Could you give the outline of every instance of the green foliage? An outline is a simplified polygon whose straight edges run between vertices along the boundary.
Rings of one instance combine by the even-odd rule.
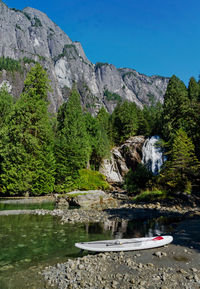
[[[40,19],[35,16],[34,18],[34,22],[35,21],[33,26],[38,27],[42,27],[42,23],[41,23]]]
[[[104,66],[108,66],[110,64],[106,63],[98,62],[95,64],[95,70],[99,69]]]
[[[28,94],[30,98],[31,97],[37,98],[38,96],[38,100],[41,99],[45,101],[46,103],[47,99],[48,91],[51,91],[50,85],[50,81],[48,77],[46,72],[39,63],[35,63],[37,64],[32,68],[30,72],[27,76],[24,82],[24,85],[23,94]]]
[[[164,99],[163,115],[163,136],[166,140],[167,139],[173,138],[174,134],[178,129],[182,127],[184,130],[185,126],[185,119],[188,109],[189,105],[189,101],[187,89],[182,81],[175,76],[173,75],[170,80],[168,85]]]
[[[6,85],[4,85],[0,90],[0,129],[4,126],[8,117],[8,116],[12,110],[13,106],[13,99],[11,95],[8,92]]]
[[[22,30],[20,26],[17,24],[16,25],[16,29]]]
[[[113,93],[107,90],[104,91],[104,96],[105,96],[107,101],[112,101],[121,102],[122,100],[121,96],[115,93]]]
[[[22,11],[21,11],[28,20],[30,21],[31,19],[30,15],[26,12]]]
[[[68,102],[63,104],[59,109],[57,118],[58,124],[56,140],[56,145],[55,152],[57,163],[57,184],[60,185],[70,182],[70,178],[80,169],[85,168],[88,162],[91,149],[89,145],[89,141],[86,130],[84,118],[80,101],[80,95],[74,87],[69,96]]]
[[[92,117],[90,113],[86,113],[85,115],[85,119],[86,129],[89,139],[90,149],[91,147],[90,156],[90,164],[94,169],[98,169],[103,158],[109,155],[110,147],[109,140],[105,129],[103,125],[99,122],[98,118],[96,118]]]
[[[100,173],[99,172],[86,169],[81,169],[83,170],[79,170],[79,176],[75,181],[74,187],[75,189],[84,190],[95,190],[99,189],[106,190],[110,188],[109,184],[106,181],[105,176],[104,176]]]
[[[133,171],[132,169],[129,171],[125,177],[124,183],[125,189],[126,189],[128,193],[135,194],[139,193],[142,190],[149,186],[151,181],[153,177],[153,175],[144,165],[140,164],[138,164],[137,168]]]
[[[111,118],[110,114],[108,113],[104,107],[101,107],[101,108],[98,113],[97,118],[101,126],[105,131],[110,141],[111,141],[111,138],[112,130],[110,118]]]
[[[124,80],[126,76],[130,76],[133,75],[134,76],[135,75],[134,71],[130,71],[125,73],[122,75],[123,80]]]
[[[137,133],[138,127],[138,109],[135,103],[131,103],[131,102],[126,101],[122,103],[118,103],[112,114],[111,118],[112,128],[112,137],[115,143],[118,144],[122,142],[131,136],[133,136]]]
[[[200,94],[200,88],[199,83],[197,83],[194,77],[191,77],[189,82],[188,89],[188,94],[189,98],[191,101],[195,101],[195,102],[197,101]]]
[[[1,178],[2,192],[13,195],[18,195],[28,193],[32,195],[38,195],[52,192],[54,188],[54,177],[55,163],[53,153],[53,132],[49,121],[49,117],[47,109],[47,94],[49,87],[48,79],[46,73],[40,65],[36,64],[27,75],[25,82],[25,88],[21,97],[16,103],[8,118],[7,123],[0,132],[0,157],[2,161],[1,164]]]
[[[144,106],[143,110],[141,110],[138,114],[138,126],[139,124],[138,130],[138,134],[143,135],[149,136],[152,135],[160,135],[162,130],[162,114],[163,108],[161,103],[159,102],[155,103],[152,103],[151,106]]]
[[[172,144],[172,148],[169,154],[169,160],[165,164],[163,169],[160,175],[160,180],[159,178],[160,183],[164,183],[171,191],[178,191],[190,193],[191,191],[191,183],[194,178],[199,175],[200,164],[198,160],[195,155],[194,145],[187,135],[183,129],[179,129],[176,133]]]
[[[148,191],[144,191],[138,195],[134,197],[133,198],[132,200],[136,202],[147,202],[158,201],[169,198],[169,196],[167,192],[166,191],[156,190],[152,191],[146,190]]]
[[[53,58],[55,59],[54,60],[55,62],[62,58],[66,56],[66,57],[70,57],[75,58],[74,54],[75,55],[78,56],[79,54],[75,45],[73,44],[66,44],[63,49],[63,52],[57,56]]]
[[[176,133],[179,128],[182,128],[192,140],[195,146],[195,151],[199,160],[200,158],[200,148],[199,144],[200,136],[200,125],[199,127],[200,119],[200,90],[199,85],[193,77],[189,80],[188,91],[184,84],[179,79],[174,76],[173,75],[169,82],[166,93],[164,103],[164,107],[162,117],[162,121],[163,127],[162,134],[163,138],[167,141],[170,148],[172,147],[172,142]]]
[[[9,8],[12,10],[16,12],[18,12],[22,13],[22,11],[18,9],[14,8]]]
[[[62,184],[57,185],[55,190],[59,193],[66,193],[75,190],[97,190],[99,189],[104,190],[108,190],[110,187],[108,183],[106,181],[105,176],[104,176],[100,173],[99,172],[87,169],[82,169],[78,171],[76,175],[67,178],[68,181]]]
[[[0,57],[0,71],[3,70],[12,71],[10,72],[16,71],[20,71],[20,72],[22,71],[21,62],[8,57],[4,58],[6,57]]]
[[[29,64],[34,63],[32,64],[36,64],[36,61],[33,59],[31,59],[27,57],[23,57],[23,61],[24,65],[25,63]]]

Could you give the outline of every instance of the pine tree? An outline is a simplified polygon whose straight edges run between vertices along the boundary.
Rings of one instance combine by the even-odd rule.
[[[0,90],[0,129],[4,124],[5,126],[6,119],[11,111],[13,106],[13,98],[8,92],[8,90],[5,84]]]
[[[109,120],[110,114],[106,111],[107,110],[103,107],[102,106],[97,115],[97,118],[102,127],[104,127],[105,130],[108,135],[109,131]]]
[[[55,163],[53,153],[53,145],[54,141],[52,129],[50,125],[48,110],[47,94],[49,89],[49,81],[46,73],[40,64],[36,64],[36,66],[31,69],[26,78],[24,90],[20,98],[15,105],[13,110],[10,115],[8,120],[8,124],[5,130],[1,133],[0,154],[2,159],[1,168],[1,181],[3,188],[3,192],[13,194],[23,194],[28,192],[33,195],[38,195],[52,192],[54,187],[54,177]]]
[[[184,130],[180,128],[176,133],[172,145],[172,150],[168,153],[170,153],[170,159],[166,162],[162,172],[161,173],[161,179],[165,181],[168,186],[175,190],[182,190],[189,193],[191,190],[191,183],[194,177],[198,174],[198,170],[200,169],[200,164],[195,154],[194,146],[190,138],[189,138]]]
[[[116,143],[120,143],[122,142],[131,136],[135,135],[138,129],[138,109],[135,103],[131,103],[131,102],[126,101],[121,104],[121,103],[118,104],[112,114],[111,119],[112,124],[113,128],[113,138],[115,142]]]
[[[197,101],[200,94],[200,88],[199,83],[197,83],[194,77],[191,77],[189,82],[188,89],[188,95],[190,100],[194,102],[196,102]]]
[[[99,119],[94,117],[89,113],[87,113],[86,115],[85,113],[85,118],[86,128],[89,139],[90,147],[91,147],[90,158],[90,164],[94,169],[98,169],[103,158],[109,155],[110,146],[108,136],[106,132],[104,125],[103,127],[103,122],[100,123]]]
[[[152,103],[151,106],[144,106],[143,109],[138,112],[138,134],[147,135],[145,136],[156,135],[160,135],[162,130],[161,126],[162,120],[162,109],[163,111],[162,104],[159,102],[155,103]]]
[[[68,102],[63,104],[59,109],[57,118],[58,124],[56,142],[55,152],[57,164],[56,174],[57,184],[61,186],[65,186],[70,178],[70,177],[77,173],[80,168],[86,168],[87,164],[89,160],[89,155],[91,150],[86,130],[84,116],[82,110],[80,99],[80,95],[74,87],[69,96]]]
[[[168,140],[173,137],[175,131],[182,127],[183,128],[184,128],[185,122],[185,118],[189,105],[189,101],[187,89],[183,82],[175,76],[173,75],[170,80],[164,97],[163,116],[162,114],[163,124],[163,137]]]

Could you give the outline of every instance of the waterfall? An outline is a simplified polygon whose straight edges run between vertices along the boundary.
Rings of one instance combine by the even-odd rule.
[[[145,142],[142,149],[142,163],[155,175],[157,175],[159,172],[163,163],[166,159],[163,155],[163,153],[160,147],[157,147],[156,144],[160,139],[160,137],[158,136],[153,136],[149,138],[145,141]]]

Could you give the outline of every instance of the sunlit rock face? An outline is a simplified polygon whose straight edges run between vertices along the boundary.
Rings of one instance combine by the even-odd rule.
[[[145,141],[145,137],[143,136],[134,136],[125,141],[120,147],[116,147],[111,150],[111,154],[110,158],[106,159],[104,159],[102,163],[100,168],[100,172],[106,176],[107,180],[111,183],[119,183],[123,182],[123,178],[128,172],[131,167],[134,170],[137,166],[137,164],[141,162],[142,158],[142,148]]]
[[[142,163],[155,175],[157,175],[159,172],[165,160],[165,158],[163,155],[162,149],[158,146],[158,142],[160,139],[160,137],[158,136],[153,136],[149,138],[145,141],[145,142],[142,149]]]
[[[39,62],[46,68],[51,81],[52,91],[49,95],[50,105],[50,110],[55,113],[61,104],[68,100],[69,90],[75,82],[80,93],[83,107],[95,115],[98,112],[99,108],[103,106],[111,113],[120,100],[127,100],[136,103],[140,108],[151,103],[152,98],[157,102],[163,102],[163,97],[165,93],[169,79],[164,77],[156,76],[148,76],[139,73],[133,69],[125,68],[116,68],[113,64],[101,63],[93,64],[87,58],[80,43],[72,41],[54,22],[49,19],[47,15],[35,9],[27,7],[21,11],[16,9],[10,9],[0,0],[0,56],[10,57],[17,60],[26,57]],[[14,79],[1,79],[8,80],[13,85],[12,94],[18,97],[22,89],[21,84],[23,82],[25,75],[21,75],[22,80],[17,81],[14,86]],[[112,93],[110,96],[106,95],[106,91]],[[27,71],[30,67],[26,64]],[[8,78],[11,76],[6,74]],[[16,83],[20,83],[19,87]]]

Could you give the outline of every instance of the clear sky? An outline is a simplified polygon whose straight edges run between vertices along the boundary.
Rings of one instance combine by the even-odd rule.
[[[49,0],[3,0],[9,7],[21,9],[28,6],[38,9],[45,13],[64,30],[69,37],[74,41],[80,41],[89,60],[94,63],[99,62],[106,62],[111,63],[118,67],[127,67],[135,69],[139,72],[149,75],[155,74],[165,76],[170,76],[174,74],[180,78],[187,84],[190,77],[194,76],[197,80],[200,73],[200,0],[128,0],[59,0],[55,1]]]

